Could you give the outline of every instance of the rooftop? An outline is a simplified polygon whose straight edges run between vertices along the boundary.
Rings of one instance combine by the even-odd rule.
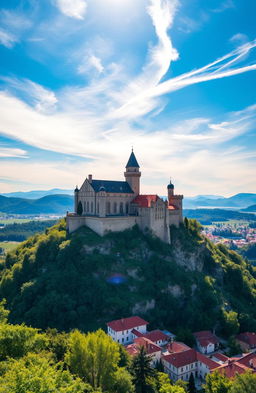
[[[131,329],[135,328],[139,326],[147,325],[149,323],[148,322],[137,316],[132,316],[134,317],[130,317],[112,321],[107,323],[107,326],[111,328],[113,330],[119,332],[117,331],[122,331]]]
[[[96,180],[92,179],[90,183],[95,192],[99,192],[102,187],[104,188],[107,193],[128,193],[133,194],[133,192],[129,184],[125,181],[121,181],[103,180]]]
[[[141,207],[147,207],[147,208],[151,207],[151,203],[154,202],[155,202],[159,199],[158,195],[154,194],[152,195],[139,195],[131,202],[140,206]]]

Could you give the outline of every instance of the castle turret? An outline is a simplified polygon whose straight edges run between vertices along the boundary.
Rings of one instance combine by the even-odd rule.
[[[75,213],[77,213],[78,205],[78,196],[79,190],[77,185],[74,191],[74,209]]]
[[[139,195],[140,191],[140,181],[141,173],[139,170],[139,165],[135,156],[133,150],[132,151],[126,166],[126,170],[124,174],[126,180],[130,186],[136,196]]]
[[[171,181],[171,180],[170,178],[170,182],[167,187],[168,193],[168,201],[170,201],[170,196],[171,198],[174,194],[174,186]]]

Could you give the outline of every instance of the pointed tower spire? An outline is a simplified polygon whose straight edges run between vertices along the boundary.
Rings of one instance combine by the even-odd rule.
[[[128,161],[126,167],[127,168],[129,167],[138,168],[140,167],[138,163],[132,148],[132,152],[131,153]]]
[[[124,174],[126,180],[132,189],[135,195],[139,195],[140,191],[140,179],[141,173],[138,168],[140,168],[132,148],[132,152],[131,153],[128,161],[126,165],[126,170]]]

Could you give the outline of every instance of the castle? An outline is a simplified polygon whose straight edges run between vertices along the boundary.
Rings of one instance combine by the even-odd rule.
[[[155,194],[145,195],[140,193],[140,179],[141,175],[140,168],[134,153],[132,149],[124,174],[125,181],[99,180],[94,180],[91,174],[85,180],[80,189],[76,188],[74,191],[74,209],[75,213],[67,213],[66,220],[69,233],[73,232],[82,226],[86,226],[90,228],[98,234],[102,236],[109,231],[115,232],[124,230],[132,227],[137,224],[142,231],[149,231],[166,243],[170,243],[170,235],[169,226],[174,225],[178,226],[183,221],[182,210],[182,203],[183,195],[174,195],[174,186],[171,181],[167,187],[169,200],[165,201]]]

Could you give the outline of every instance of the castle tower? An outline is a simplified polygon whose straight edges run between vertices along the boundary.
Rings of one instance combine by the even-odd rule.
[[[134,154],[133,149],[132,150],[132,151],[126,166],[126,170],[124,174],[126,180],[134,192],[135,196],[139,195],[140,191],[140,181],[141,173],[139,170],[139,165]]]
[[[182,205],[183,195],[175,195],[174,192],[174,186],[170,179],[170,182],[167,187],[168,193],[168,206],[175,206],[175,208],[182,211]]]
[[[74,191],[74,209],[75,213],[77,213],[78,205],[78,196],[79,190],[77,185]]]

